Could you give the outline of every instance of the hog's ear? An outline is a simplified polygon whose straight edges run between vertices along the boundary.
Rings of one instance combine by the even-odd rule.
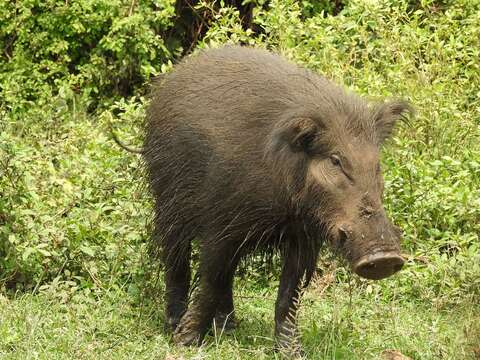
[[[281,128],[276,131],[275,138],[275,143],[285,145],[286,143],[293,152],[302,152],[309,153],[314,145],[315,141],[318,137],[321,125],[307,117],[292,118],[286,123],[282,124]]]
[[[401,100],[399,101],[393,101],[384,103],[378,106],[374,111],[375,130],[378,144],[380,145],[388,138],[392,135],[393,131],[398,120],[407,120],[408,115],[414,115],[414,110],[410,103]]]

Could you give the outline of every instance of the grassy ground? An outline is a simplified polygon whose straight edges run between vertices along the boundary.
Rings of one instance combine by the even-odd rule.
[[[82,292],[66,294],[61,290],[53,288],[35,295],[27,294],[11,299],[0,297],[0,355],[2,359],[165,359],[273,359],[278,357],[272,351],[274,286],[255,285],[240,279],[236,294],[237,311],[241,320],[238,330],[229,334],[217,333],[207,337],[205,345],[198,349],[176,348],[162,330],[161,305],[144,302],[124,289],[111,289],[102,293],[100,297],[85,296]],[[328,275],[318,279],[304,296],[300,322],[303,341],[308,359],[379,359],[385,350],[394,349],[414,359],[476,359],[475,351],[479,352],[480,323],[479,304],[470,299],[446,306],[410,299],[399,291],[388,301],[385,297],[385,289],[378,285],[358,286],[353,279],[350,284],[328,283]]]
[[[238,19],[230,9],[219,13],[200,46],[241,40],[279,50],[287,56],[373,99],[398,96],[409,99],[417,109],[417,116],[410,125],[404,125],[384,150],[385,205],[390,216],[404,231],[403,249],[408,260],[404,270],[392,278],[377,282],[360,280],[325,253],[318,267],[322,270],[304,296],[299,321],[307,358],[314,359],[380,359],[385,350],[396,350],[413,359],[480,359],[480,117],[480,2],[471,0],[446,2],[424,1],[350,1],[339,16],[303,15],[296,0],[276,0],[273,8],[256,13],[256,22],[265,29],[265,34],[255,39],[238,26]],[[151,202],[143,184],[137,156],[119,150],[110,138],[107,123],[113,121],[122,140],[135,145],[141,142],[139,131],[146,103],[139,96],[122,100],[93,114],[73,91],[61,91],[43,105],[25,99],[29,111],[18,113],[0,103],[0,314],[0,359],[273,359],[273,310],[278,276],[268,276],[256,266],[237,281],[235,297],[240,325],[232,334],[213,334],[199,350],[174,347],[163,330],[161,293],[143,292],[153,284],[145,258]]]

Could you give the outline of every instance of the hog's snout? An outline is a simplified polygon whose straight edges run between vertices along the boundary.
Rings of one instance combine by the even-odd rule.
[[[369,254],[362,257],[352,266],[354,272],[360,276],[368,279],[377,280],[388,277],[401,270],[403,266],[404,262],[403,258],[395,252],[386,252],[380,251],[373,254]]]

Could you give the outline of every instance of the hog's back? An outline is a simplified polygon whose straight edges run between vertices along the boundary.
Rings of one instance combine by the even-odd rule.
[[[178,64],[172,72],[157,80],[153,86],[151,105],[148,110],[145,159],[150,172],[151,182],[158,193],[190,191],[190,198],[203,195],[207,192],[218,194],[219,201],[235,194],[252,194],[258,199],[271,196],[272,175],[264,156],[265,145],[275,124],[290,109],[314,107],[318,90],[329,86],[325,80],[290,63],[279,56],[263,50],[240,47],[225,47],[220,49],[205,51]]]

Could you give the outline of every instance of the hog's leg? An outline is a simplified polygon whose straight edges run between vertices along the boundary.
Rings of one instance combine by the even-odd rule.
[[[223,292],[220,298],[219,302],[215,316],[215,325],[217,329],[217,332],[228,331],[233,330],[236,326],[236,322],[234,310],[233,295],[233,286],[234,271],[228,274],[229,280],[227,286],[223,290]]]
[[[296,324],[296,315],[301,293],[302,281],[306,270],[301,259],[299,250],[297,246],[290,246],[283,254],[283,263],[282,270],[275,309],[275,335],[278,349],[283,352],[287,352],[291,355],[301,355],[301,350],[298,338],[298,332]]]
[[[172,247],[164,246],[163,260],[165,267],[165,272],[164,276],[166,289],[165,293],[166,307],[166,324],[167,330],[174,331],[179,323],[181,318],[187,309],[188,294],[189,292],[191,276],[190,260],[191,254],[191,245],[187,244],[181,252],[169,252],[165,249],[172,249]]]
[[[174,334],[173,342],[185,345],[199,345],[202,341],[206,333],[210,328],[220,302],[226,293],[225,291],[230,285],[232,281],[232,277],[238,261],[231,261],[227,251],[215,251],[216,255],[208,254],[201,254],[200,265],[199,263],[200,282],[198,291],[184,316],[182,318]]]

